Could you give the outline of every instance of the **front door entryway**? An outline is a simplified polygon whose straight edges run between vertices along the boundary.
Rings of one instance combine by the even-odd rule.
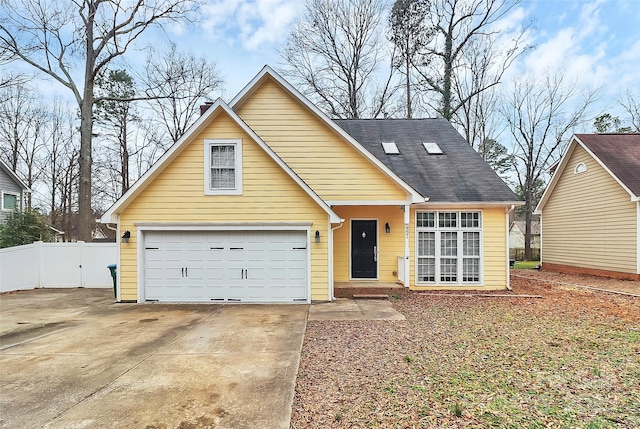
[[[377,279],[377,220],[351,220],[351,279]]]

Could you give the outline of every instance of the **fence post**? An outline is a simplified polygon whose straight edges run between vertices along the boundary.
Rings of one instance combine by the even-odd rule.
[[[83,249],[85,242],[83,241],[77,241],[77,244],[79,252],[79,261],[78,259],[80,274],[80,288],[84,288],[83,264],[83,255],[84,253]]]
[[[43,241],[37,241],[33,243],[34,258],[34,262],[37,267],[37,275],[35,283],[34,288],[40,288],[44,287],[42,283],[43,283],[43,269],[42,265],[43,255],[42,256],[43,248]]]

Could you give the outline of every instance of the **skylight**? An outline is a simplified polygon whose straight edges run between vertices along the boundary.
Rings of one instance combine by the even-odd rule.
[[[443,152],[436,142],[423,142],[423,145],[429,154],[434,155],[438,155],[443,154]]]
[[[399,151],[395,142],[382,142],[383,149],[385,153],[385,154],[390,155],[395,154],[399,154]]]

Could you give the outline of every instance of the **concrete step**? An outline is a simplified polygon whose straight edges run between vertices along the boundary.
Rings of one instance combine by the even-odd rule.
[[[389,296],[386,294],[353,294],[353,298],[356,299],[389,299]]]

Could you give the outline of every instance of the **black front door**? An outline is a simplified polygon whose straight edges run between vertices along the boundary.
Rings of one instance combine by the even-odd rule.
[[[352,220],[351,229],[351,278],[356,279],[373,279],[377,278],[377,220]]]

